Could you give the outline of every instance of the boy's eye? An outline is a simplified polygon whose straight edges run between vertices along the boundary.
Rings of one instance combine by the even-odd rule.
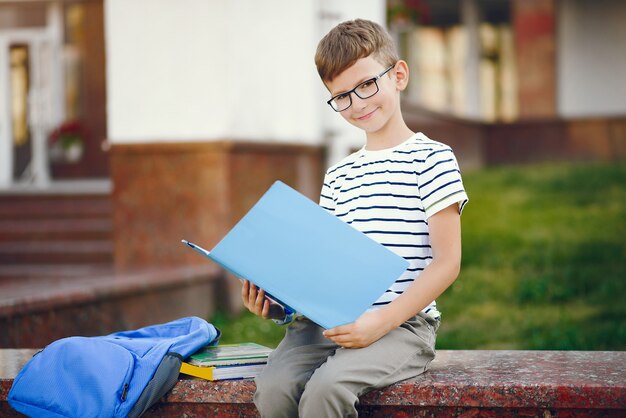
[[[368,80],[359,85],[359,89],[365,89],[369,88],[374,84],[374,80]]]
[[[337,96],[335,96],[335,101],[339,102],[348,100],[349,96],[349,94],[341,94]]]

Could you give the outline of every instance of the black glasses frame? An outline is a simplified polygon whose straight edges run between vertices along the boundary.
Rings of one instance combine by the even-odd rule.
[[[375,77],[366,80],[360,83],[352,89],[346,92],[341,93],[334,96],[326,103],[336,112],[341,112],[349,108],[352,104],[352,99],[351,92],[361,99],[366,99],[371,97],[378,93],[379,87],[376,81],[383,76],[393,68],[395,67],[395,64],[386,69]],[[365,84],[373,82],[376,87],[376,91],[369,95],[364,97],[360,95],[357,91],[358,88]],[[346,94],[349,99],[349,104],[345,107],[338,110],[332,103],[335,99],[341,96],[346,96]]]

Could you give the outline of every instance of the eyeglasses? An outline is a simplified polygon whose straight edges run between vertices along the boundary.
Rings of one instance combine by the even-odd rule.
[[[341,112],[349,108],[352,104],[351,92],[353,93],[358,97],[362,99],[366,99],[376,94],[380,90],[377,84],[377,80],[391,70],[396,65],[392,65],[375,77],[364,81],[351,90],[337,95],[333,97],[327,102],[335,112]]]

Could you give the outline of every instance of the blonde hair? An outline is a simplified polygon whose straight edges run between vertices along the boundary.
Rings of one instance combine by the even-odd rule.
[[[386,67],[393,65],[399,60],[392,38],[382,26],[372,21],[361,19],[343,22],[336,26],[323,37],[318,45],[315,56],[315,62],[318,73],[324,82],[331,81],[358,60],[372,55],[374,59]]]

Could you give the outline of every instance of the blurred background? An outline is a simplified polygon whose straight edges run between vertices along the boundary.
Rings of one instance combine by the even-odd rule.
[[[274,180],[280,179],[317,201],[325,168],[363,145],[364,136],[325,105],[329,95],[316,73],[313,58],[317,42],[334,25],[348,19],[367,18],[387,26],[412,73],[403,101],[403,115],[411,128],[454,147],[471,202],[463,212],[463,266],[458,281],[437,301],[443,316],[438,348],[626,350],[626,49],[626,2],[615,0],[299,0],[95,0],[73,1],[0,0],[0,343],[0,347],[40,347],[67,335],[99,335],[197,314],[222,328],[224,342],[253,341],[275,347],[285,329],[242,312],[237,281],[179,243],[184,238],[210,248],[238,221]]]

